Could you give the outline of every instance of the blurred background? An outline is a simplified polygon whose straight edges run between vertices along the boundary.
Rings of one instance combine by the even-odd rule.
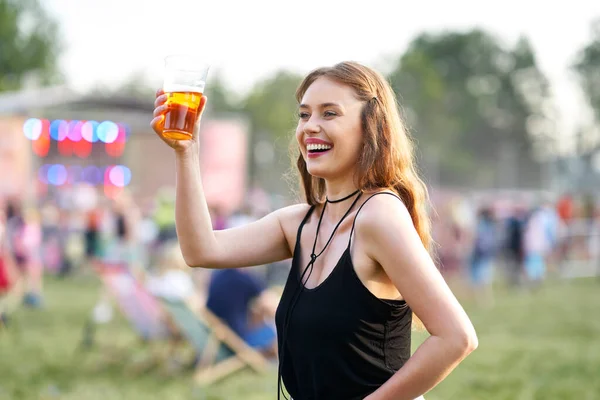
[[[212,359],[199,335],[209,337],[217,325],[204,311],[216,314],[233,340],[243,335],[220,314],[227,289],[210,271],[189,269],[182,265],[174,225],[174,155],[150,130],[155,92],[161,87],[164,56],[175,53],[200,54],[212,65],[205,92],[209,99],[201,130],[201,170],[215,230],[250,222],[273,210],[299,201],[298,183],[288,154],[296,122],[294,92],[303,75],[317,67],[354,59],[385,73],[399,98],[405,120],[416,141],[418,164],[431,194],[436,263],[472,317],[479,334],[480,348],[426,398],[431,399],[600,399],[600,306],[600,4],[581,0],[553,4],[510,0],[491,4],[467,0],[418,2],[310,0],[295,2],[221,0],[213,2],[137,0],[0,0],[0,399],[189,399],[273,399],[276,392],[276,359],[264,351],[257,355],[264,368],[245,361],[232,372],[218,362],[249,350],[224,343]],[[272,312],[289,270],[289,261],[242,271],[230,290],[251,284],[254,294],[228,306],[272,326]],[[187,318],[168,307],[187,304]],[[428,335],[417,331],[414,348]],[[114,356],[104,346],[116,347]]]

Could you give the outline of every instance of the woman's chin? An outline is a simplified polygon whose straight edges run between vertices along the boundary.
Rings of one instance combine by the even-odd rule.
[[[321,178],[326,179],[328,175],[326,170],[324,168],[308,164],[307,166],[307,170],[310,175],[317,178]]]

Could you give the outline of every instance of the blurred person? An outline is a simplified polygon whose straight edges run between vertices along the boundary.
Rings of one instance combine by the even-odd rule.
[[[213,271],[208,287],[206,307],[221,319],[249,345],[270,358],[275,358],[277,354],[277,345],[275,329],[273,324],[277,305],[278,297],[268,290],[264,282],[255,275],[248,271],[233,268]]]
[[[299,399],[381,399],[412,400],[429,391],[454,369],[478,345],[475,331],[468,317],[436,268],[428,252],[430,240],[426,189],[416,174],[411,141],[400,118],[394,93],[383,77],[372,69],[353,62],[343,62],[334,66],[313,71],[300,84],[296,97],[300,104],[296,136],[299,153],[297,163],[306,202],[274,211],[258,221],[236,228],[214,232],[200,179],[198,122],[191,140],[172,141],[163,135],[164,117],[169,108],[166,94],[158,93],[152,126],[161,139],[175,150],[177,170],[176,223],[183,255],[190,266],[223,269],[267,264],[293,257],[292,266],[276,315],[278,337],[279,375],[292,398]],[[411,333],[413,310],[431,334],[411,357]],[[206,97],[201,97],[200,114],[206,103]],[[278,398],[282,394],[278,379]]]
[[[6,219],[4,210],[0,208],[0,298],[11,290],[12,287],[17,278],[17,272],[14,267],[14,263],[10,257],[7,242],[6,244],[7,234]]]
[[[159,252],[155,273],[147,274],[145,285],[149,292],[158,297],[173,301],[183,301],[193,306],[199,306],[204,304],[205,293],[197,288],[181,252],[178,242],[172,241],[164,243]]]
[[[220,206],[216,205],[209,208],[209,213],[211,218],[213,230],[222,230],[228,228],[228,219],[226,214]]]
[[[159,193],[156,200],[157,202],[154,214],[154,218],[159,230],[157,241],[158,245],[170,240],[177,240],[177,234],[175,224],[175,202],[170,189],[164,188]]]
[[[25,278],[26,292],[23,301],[25,305],[30,307],[39,308],[43,305],[43,274],[42,251],[42,229],[40,216],[36,208],[31,207],[27,207],[24,213],[24,223],[22,235],[22,243],[26,254],[25,269]]]
[[[530,284],[538,284],[542,282],[546,275],[547,265],[547,259],[551,252],[557,240],[558,226],[558,217],[548,205],[544,204],[533,209],[526,223],[524,233],[524,268],[527,279]]]
[[[573,225],[575,213],[575,203],[571,193],[566,193],[558,199],[556,206],[556,210],[564,229],[564,233],[559,244],[558,253],[559,268],[563,270],[570,254],[572,245],[572,239]]]
[[[86,219],[84,236],[85,238],[85,255],[88,263],[92,262],[98,256],[100,244],[100,235],[101,213],[100,208],[93,208],[86,212]]]
[[[507,219],[506,224],[505,253],[508,282],[510,286],[517,286],[521,283],[521,279],[523,274],[523,254],[524,228],[526,220],[527,211],[525,206],[519,204],[515,206],[512,214]]]
[[[493,301],[492,294],[493,270],[493,263],[498,244],[497,229],[492,210],[488,207],[482,207],[479,211],[475,223],[474,242],[469,267],[469,273],[470,281],[476,294],[480,299],[489,303]]]
[[[48,203],[43,206],[41,210],[41,218],[43,245],[42,246],[42,261],[45,269],[53,273],[57,273],[59,270],[62,262],[61,234],[59,225],[60,215],[59,211],[54,204]]]
[[[84,233],[85,221],[82,214],[78,211],[74,209],[62,209],[60,212],[60,230],[62,253],[62,263],[58,275],[59,277],[64,278],[71,275],[78,267],[82,265],[85,259],[85,242]]]
[[[124,193],[112,202],[112,228],[108,231],[112,231],[108,238],[104,256],[104,261],[110,263],[116,263],[126,265],[135,276],[140,277],[144,275],[144,265],[139,254],[142,250],[140,246],[138,234],[138,227],[140,219],[139,210],[130,195]]]
[[[241,226],[248,224],[257,220],[258,218],[255,217],[252,204],[248,201],[245,201],[242,207],[241,207],[232,214],[228,220],[228,228],[233,228]]]
[[[23,303],[27,306],[37,308],[42,307],[42,293],[43,267],[41,257],[42,234],[39,215],[34,208],[28,206],[24,212],[23,207],[15,202],[10,202],[7,206],[5,232],[7,250],[6,255],[9,263],[15,266],[14,271],[14,279],[22,284],[20,288],[23,293]]]
[[[22,212],[21,206],[16,201],[9,201],[6,206],[6,218],[5,233],[7,249],[10,258],[13,260],[19,274],[25,275],[25,272],[27,259],[26,248],[23,241],[24,235],[25,221]]]
[[[470,236],[469,227],[468,207],[462,199],[457,197],[452,199],[442,207],[442,213],[437,219],[437,226],[438,234],[441,240],[439,252],[440,256],[440,262],[442,266],[442,272],[447,279],[455,276],[463,272],[462,268],[465,263],[469,247],[468,243]]]
[[[140,251],[139,255],[141,264],[143,265],[145,269],[151,268],[153,261],[153,254],[155,245],[158,238],[159,230],[157,225],[152,216],[152,211],[147,208],[141,209],[141,215],[137,227],[137,236],[139,240]]]
[[[6,240],[6,219],[4,209],[0,208],[0,302],[2,302],[4,297],[8,295],[11,291],[15,290],[15,286],[19,285],[18,273],[15,268],[14,263],[11,257]],[[3,308],[0,312],[0,326],[6,326],[9,322],[9,317],[8,312]],[[18,286],[16,289],[19,290]]]

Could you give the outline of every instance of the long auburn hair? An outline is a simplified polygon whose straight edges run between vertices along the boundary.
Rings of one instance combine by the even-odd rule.
[[[356,62],[342,62],[330,67],[325,67],[314,70],[306,76],[297,89],[296,98],[299,103],[307,90],[314,81],[322,76],[351,87],[358,99],[364,102],[361,119],[364,140],[359,158],[356,179],[358,188],[362,191],[368,191],[385,189],[393,191],[401,198],[408,210],[415,228],[424,246],[430,251],[431,242],[430,221],[428,215],[428,193],[425,185],[418,175],[414,156],[413,143],[401,118],[396,97],[387,80],[377,72]],[[312,176],[308,171],[301,153],[296,162],[305,199],[309,205],[321,204],[324,200],[326,187],[324,179]]]

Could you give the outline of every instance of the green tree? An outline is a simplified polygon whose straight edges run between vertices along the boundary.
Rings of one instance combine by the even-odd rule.
[[[59,39],[57,24],[42,7],[38,0],[0,0],[0,91],[15,90],[21,88],[27,78],[34,77],[42,84],[53,83],[60,79],[57,66],[57,57],[61,47]]]
[[[404,113],[409,127],[418,143],[422,167],[431,180],[448,184],[476,185],[486,187],[496,184],[505,186],[528,185],[539,182],[539,167],[534,159],[534,147],[542,135],[553,135],[552,125],[547,118],[549,96],[547,80],[538,68],[533,49],[525,38],[521,38],[513,49],[506,49],[491,35],[479,29],[466,32],[423,33],[414,39],[389,76],[393,87],[405,109]]]
[[[289,170],[290,164],[288,149],[297,120],[296,114],[297,104],[294,95],[302,77],[288,71],[278,71],[270,77],[259,82],[254,86],[243,102],[241,109],[247,116],[251,124],[252,134],[251,146],[254,162],[251,166],[250,176],[253,180],[260,183],[267,190],[284,194],[289,192],[289,183],[281,180],[281,176]]]
[[[209,75],[206,90],[206,94],[208,98],[208,106],[211,111],[217,114],[236,113],[241,111],[241,106],[237,94],[228,87],[220,71],[216,71]]]
[[[594,112],[596,118],[600,123],[600,18],[592,24],[592,36],[590,41],[579,53],[573,67],[578,77],[582,89]]]
[[[243,110],[249,115],[254,130],[265,132],[277,141],[289,138],[290,133],[297,121],[295,114],[297,107],[297,103],[294,96],[297,87],[302,79],[299,75],[286,71],[278,71],[271,77],[257,83],[247,97],[243,106]]]

